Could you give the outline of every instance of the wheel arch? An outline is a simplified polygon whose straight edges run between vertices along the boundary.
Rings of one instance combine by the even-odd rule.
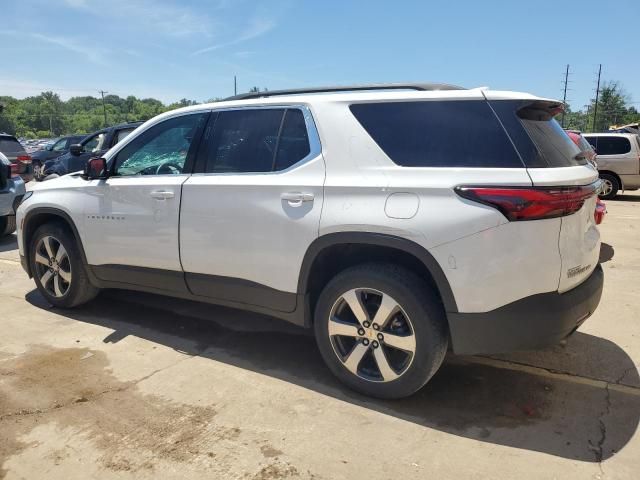
[[[82,241],[76,226],[69,214],[62,210],[51,207],[38,207],[28,211],[23,220],[22,231],[22,238],[25,256],[29,260],[31,241],[33,235],[38,228],[42,225],[49,222],[55,221],[68,228],[74,237],[82,256],[82,262],[86,265],[87,263]],[[32,277],[30,262],[27,260],[26,265],[28,276]]]
[[[609,170],[601,170],[597,173],[600,175],[603,174],[607,174],[612,176],[616,178],[619,184],[620,188],[620,189],[624,190],[624,183],[621,177],[616,172]]]
[[[399,263],[418,274],[434,287],[442,302],[445,312],[458,312],[457,305],[450,285],[440,265],[426,249],[413,241],[392,235],[367,232],[338,232],[324,235],[316,239],[308,248],[302,263],[298,284],[298,293],[306,298],[307,305],[306,324],[311,325],[311,318],[319,292],[336,273],[354,265],[375,261]],[[354,259],[347,257],[355,253]]]

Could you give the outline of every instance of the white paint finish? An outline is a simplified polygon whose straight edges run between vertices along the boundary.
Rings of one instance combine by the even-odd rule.
[[[558,249],[558,233],[560,226],[560,218],[526,222],[511,222],[432,248],[430,252],[439,263],[450,282],[459,311],[465,313],[486,312],[528,296],[557,290],[561,261]],[[451,257],[455,259],[454,268],[451,267]]]
[[[83,213],[86,226],[84,244],[87,260],[93,265],[115,264],[181,271],[178,244],[178,232],[181,184],[189,177],[185,175],[159,175],[148,176],[112,177],[105,181],[98,180],[86,181]],[[160,199],[155,198],[154,192],[171,192],[174,198]]]
[[[306,163],[284,172],[263,174],[214,174],[194,175],[184,184],[180,229],[182,265],[185,271],[190,272],[240,278],[262,284],[281,291],[296,292],[302,260],[309,244],[318,237],[318,227],[323,201],[324,162],[321,155]],[[299,206],[291,205],[280,197],[286,192],[300,192],[314,195],[313,201],[304,202]]]
[[[420,205],[419,198],[415,193],[401,192],[395,193],[388,196],[385,205],[385,212],[388,217],[398,219],[409,219],[414,217],[417,213]]]
[[[561,229],[558,244],[562,261],[562,265],[558,287],[560,292],[566,291],[576,286],[587,278],[595,267],[598,261],[600,246],[600,235],[594,219],[596,197],[594,196],[587,200],[581,210],[569,216],[562,217]],[[587,185],[597,180],[598,172],[590,165],[562,168],[528,169],[535,186],[571,185]],[[569,277],[568,272],[573,268],[588,267],[581,274]]]

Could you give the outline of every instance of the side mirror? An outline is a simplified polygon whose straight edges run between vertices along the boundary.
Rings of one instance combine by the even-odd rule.
[[[52,151],[53,149],[53,145],[49,145],[45,147],[45,150],[48,151]]]
[[[78,144],[72,144],[69,148],[70,153],[75,156],[79,156],[82,152],[83,154],[83,149],[82,145]]]
[[[89,180],[94,179],[102,179],[107,178],[108,174],[107,167],[107,163],[106,159],[102,158],[90,158],[87,162],[84,173],[84,177]]]

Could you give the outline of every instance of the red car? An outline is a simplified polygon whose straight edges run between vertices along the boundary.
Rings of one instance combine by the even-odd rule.
[[[580,131],[572,130],[565,130],[567,134],[571,139],[585,155],[588,161],[592,164],[597,167],[596,159],[597,155],[595,151],[591,145],[582,135]]]
[[[586,139],[582,136],[581,132],[574,130],[565,130],[567,134],[583,153],[589,162],[597,169],[597,163],[596,159],[597,155],[593,148]],[[595,222],[597,225],[601,224],[606,213],[606,204],[598,198],[594,214]]]

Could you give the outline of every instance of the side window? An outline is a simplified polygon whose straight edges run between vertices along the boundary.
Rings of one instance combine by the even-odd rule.
[[[67,139],[61,139],[53,145],[52,150],[52,151],[59,152],[65,150],[67,145]]]
[[[622,155],[631,152],[631,145],[629,139],[626,137],[602,136],[587,137],[589,143],[595,148],[597,155]]]
[[[122,129],[118,131],[117,131],[115,140],[114,145],[118,143],[128,136],[134,129]]]
[[[481,167],[522,168],[523,166],[514,148],[487,102],[478,100],[468,101],[425,101],[352,104],[350,108],[352,113],[370,136],[393,162],[400,166],[413,167]]]
[[[177,174],[182,173],[191,144],[200,124],[206,119],[207,113],[197,113],[172,118],[155,125],[136,137],[118,153],[115,159],[115,175],[146,175]]]
[[[84,143],[83,148],[85,152],[95,152],[101,149],[101,145],[104,143],[105,135],[104,133],[100,133],[91,137],[88,141]]]
[[[311,152],[303,112],[296,108],[286,109],[282,108],[262,109],[244,109],[220,112],[214,126],[212,138],[207,143],[205,173],[258,173],[276,171],[285,169],[306,157]]]
[[[274,170],[278,171],[288,168],[304,158],[310,153],[310,147],[306,125],[302,111],[298,109],[288,109],[285,114],[282,130],[279,138]]]
[[[272,169],[278,134],[285,109],[243,109],[232,111],[224,111],[219,114],[215,123],[213,137],[209,146],[205,171],[212,173],[241,172],[268,172]]]

